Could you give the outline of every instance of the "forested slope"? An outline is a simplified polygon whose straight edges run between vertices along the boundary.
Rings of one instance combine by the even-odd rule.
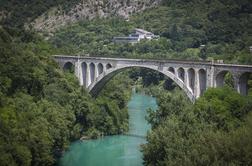
[[[251,56],[249,52],[249,48],[252,44],[251,38],[252,34],[252,12],[252,6],[249,0],[240,0],[242,1],[230,0],[226,1],[220,0],[205,0],[201,1],[197,0],[188,1],[184,0],[177,0],[173,1],[167,0],[160,1],[155,2],[160,5],[151,9],[147,9],[139,14],[137,12],[143,9],[136,6],[141,4],[140,0],[138,5],[130,2],[124,3],[118,0],[118,3],[111,0],[102,2],[85,2],[89,7],[82,6],[78,7],[89,11],[89,8],[100,10],[105,10],[106,7],[113,4],[121,9],[134,8],[135,12],[132,12],[128,20],[117,16],[117,11],[110,15],[106,19],[92,16],[93,19],[81,18],[78,23],[63,27],[55,33],[49,33],[50,40],[54,47],[61,49],[63,54],[85,53],[94,56],[117,56],[155,58],[205,59],[210,58],[219,59],[223,59],[227,62],[242,63],[251,64]],[[1,23],[5,26],[22,28],[33,20],[47,12],[53,7],[59,7],[61,12],[67,12],[80,2],[80,0],[62,1],[29,1],[25,0],[17,1],[7,1],[3,0],[0,5]],[[161,39],[157,41],[144,41],[135,45],[114,45],[111,39],[115,36],[122,35],[128,35],[135,27],[145,29],[161,36]],[[81,11],[75,9],[76,14]],[[61,18],[63,21],[68,18]],[[41,28],[45,30],[47,27]],[[93,15],[91,11],[90,16]],[[49,20],[51,18],[44,18]],[[47,36],[49,34],[43,33]],[[200,46],[205,45],[205,47]]]
[[[231,0],[227,1],[217,0],[208,1],[210,0],[198,1],[164,1],[163,5],[152,9],[147,9],[142,13],[132,15],[128,21],[117,17],[105,19],[96,19],[89,21],[83,21],[58,30],[50,39],[51,43],[57,48],[61,49],[63,53],[74,54],[72,53],[89,54],[92,56],[110,56],[119,57],[117,56],[136,58],[168,58],[191,59],[222,59],[226,62],[240,63],[247,64],[251,64],[251,54],[248,47],[252,45],[252,12],[251,3],[247,0],[239,1]],[[126,36],[132,32],[135,28],[142,28],[161,36],[160,40],[144,41],[134,45],[122,44],[114,44],[112,40],[114,36]]]
[[[8,166],[51,165],[55,164],[56,160],[68,146],[70,142],[78,139],[83,136],[94,138],[104,135],[118,134],[128,130],[128,115],[126,105],[129,97],[128,90],[131,83],[127,76],[118,75],[119,78],[112,80],[102,93],[97,99],[92,98],[85,90],[80,88],[76,78],[70,73],[63,73],[50,56],[56,52],[53,48],[34,34],[27,32],[20,32],[0,27],[0,126],[0,166]],[[111,88],[116,91],[111,92]]]
[[[143,77],[142,82],[147,87],[153,84],[157,85],[165,78],[148,70],[139,70],[119,75],[106,86],[97,99],[91,98],[87,92],[79,87],[77,80],[71,73],[63,73],[52,59],[51,54],[88,54],[92,56],[100,56],[142,58],[215,59],[222,59],[226,62],[252,64],[252,59],[248,47],[252,45],[252,7],[249,0],[205,0],[201,1],[197,0],[164,0],[161,6],[131,16],[128,21],[117,17],[111,17],[104,19],[83,20],[77,23],[62,28],[52,34],[39,34],[35,31],[24,31],[24,25],[35,19],[52,7],[62,5],[65,12],[80,1],[31,1],[27,0],[13,1],[1,0],[0,5],[1,14],[0,41],[0,166],[51,165],[55,164],[56,158],[61,155],[70,142],[83,136],[96,137],[103,134],[107,135],[116,134],[127,131],[128,126],[126,105],[129,95],[130,87],[139,75]],[[156,165],[175,165],[179,163],[187,163],[187,165],[206,165],[210,164],[225,165],[251,165],[251,129],[251,97],[244,98],[228,88],[222,89],[210,89],[194,106],[187,101],[182,93],[176,90],[172,95],[162,89],[158,97],[159,101],[159,108],[157,112],[150,115],[149,120],[153,127],[153,131],[147,137],[148,144],[143,147],[145,164]],[[134,45],[124,44],[113,44],[112,37],[120,35],[128,35],[136,27],[145,29],[161,36],[160,40],[143,41]],[[165,88],[170,90],[175,87],[169,85]],[[157,87],[153,87],[152,91],[159,92]],[[43,39],[49,36],[49,42]]]
[[[25,24],[30,22],[49,10],[52,6],[53,7],[61,6],[63,10],[67,11],[73,6],[81,0],[68,0],[70,1],[60,0],[55,1],[49,0],[1,0],[0,3],[0,18],[1,24],[4,24],[9,27],[15,27],[22,28]]]
[[[4,23],[7,27],[16,27],[20,28],[24,26],[28,29],[33,28],[37,30],[47,32],[54,31],[60,27],[83,20],[91,20],[95,18],[104,18],[108,17],[115,16],[122,18],[127,18],[133,13],[140,12],[147,8],[150,8],[156,6],[161,3],[162,0],[101,0],[67,0],[69,1],[59,0],[55,1],[49,0],[24,0],[14,1],[2,0],[0,3],[0,22]]]
[[[184,93],[176,90],[169,92],[162,89],[158,90],[156,89],[155,94],[157,97],[159,106],[157,112],[149,111],[148,119],[152,126],[152,131],[148,133],[147,142],[142,148],[144,156],[145,165],[157,165],[159,166],[174,165],[251,165],[252,150],[252,141],[250,138],[252,134],[252,124],[251,126],[252,118],[251,112],[252,108],[252,96],[246,97],[240,95],[229,87],[208,89],[203,96],[198,99],[195,104],[190,103],[186,98]]]

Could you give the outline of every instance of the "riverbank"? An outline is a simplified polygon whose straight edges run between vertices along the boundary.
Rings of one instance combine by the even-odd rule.
[[[69,149],[60,160],[59,166],[78,166],[85,165],[89,166],[95,165],[100,166],[98,165],[123,166],[130,166],[132,165],[137,166],[141,166],[143,161],[142,158],[142,154],[140,151],[140,145],[146,143],[145,137],[147,132],[150,128],[150,126],[147,122],[145,118],[147,114],[146,110],[149,108],[155,109],[157,108],[156,99],[152,97],[145,95],[141,94],[133,93],[129,102],[128,101],[129,125],[129,131],[126,135],[122,135],[106,136],[102,138],[91,140],[79,141],[72,143]]]

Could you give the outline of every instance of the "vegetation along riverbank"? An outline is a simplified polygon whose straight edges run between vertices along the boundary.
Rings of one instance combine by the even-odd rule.
[[[157,111],[150,111],[147,118],[153,129],[147,134],[147,143],[142,146],[144,165],[252,165],[252,111],[252,76],[249,74],[248,87],[249,91],[247,96],[242,96],[234,91],[234,81],[230,73],[225,74],[225,85],[221,88],[210,88],[192,104],[184,93],[170,79],[159,73],[148,69],[135,68],[119,73],[107,84],[96,98],[92,97],[84,87],[79,86],[79,82],[72,71],[63,72],[51,55],[67,55],[153,59],[212,60],[219,60],[219,62],[252,65],[252,6],[250,0],[191,0],[129,0],[125,1],[107,0],[84,1],[78,0],[63,1],[39,0],[30,1],[24,0],[0,0],[0,166],[41,166],[56,165],[56,162],[68,148],[70,143],[83,137],[94,138],[107,135],[115,135],[127,132],[129,128],[127,104],[130,98],[132,86],[137,85],[135,89],[157,97],[158,107]],[[114,43],[114,36],[128,36],[136,28],[140,28],[148,31],[160,37],[153,40],[142,40],[134,44],[126,43]]]

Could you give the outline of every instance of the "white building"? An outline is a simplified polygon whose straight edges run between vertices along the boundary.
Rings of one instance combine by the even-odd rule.
[[[137,29],[136,27],[135,32],[135,34],[138,34],[141,40],[142,39],[152,39],[156,37],[160,37],[158,36],[157,36],[150,32],[146,31],[142,29]]]
[[[158,39],[159,37],[158,35],[154,35],[153,33],[146,31],[145,30],[136,28],[134,31],[135,32],[131,34],[127,37],[114,37],[113,39],[115,43],[136,43],[143,39],[147,39],[149,40],[154,39]]]

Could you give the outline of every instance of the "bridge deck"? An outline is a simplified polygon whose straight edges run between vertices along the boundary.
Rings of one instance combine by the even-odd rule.
[[[189,60],[171,59],[137,59],[129,58],[131,59],[125,58],[121,58],[103,57],[96,57],[78,56],[60,55],[53,55],[53,57],[58,58],[64,58],[70,59],[68,58],[77,59],[81,59],[94,60],[98,60],[115,61],[124,61],[131,62],[129,61],[136,62],[149,62],[166,63],[173,63],[190,64],[196,64],[209,65],[227,67],[239,67],[252,68],[252,65],[230,64],[232,63],[220,63],[212,61],[194,60]]]

